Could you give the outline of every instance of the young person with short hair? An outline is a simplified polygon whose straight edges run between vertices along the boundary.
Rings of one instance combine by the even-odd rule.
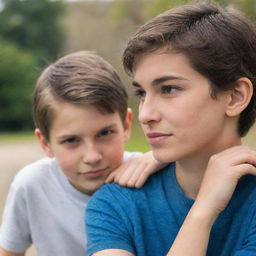
[[[130,110],[127,111],[127,96],[125,88],[115,70],[110,64],[95,54],[85,51],[81,51],[64,56],[44,70],[38,80],[34,91],[33,104],[33,115],[36,128],[35,134],[48,158],[37,161],[25,167],[16,175],[9,192],[4,212],[0,233],[0,256],[23,256],[33,242],[39,256],[72,256],[84,256],[86,252],[86,239],[84,233],[84,210],[90,197],[107,180],[114,180],[128,186],[140,186],[151,172],[155,171],[158,164],[149,153],[132,158],[136,153],[124,153],[124,143],[129,137],[132,119],[132,114]],[[123,161],[123,157],[126,162],[123,166],[119,167]]]
[[[170,10],[154,18],[139,28],[129,40],[123,56],[123,61],[126,71],[133,76],[133,86],[140,101],[139,108],[139,120],[156,159],[170,164],[161,171],[152,175],[142,188],[137,190],[121,187],[115,184],[107,184],[95,193],[87,208],[88,255],[149,256],[179,255],[208,256],[245,256],[256,255],[256,151],[242,145],[241,138],[245,136],[254,123],[256,115],[256,34],[254,26],[243,14],[232,8],[222,8],[210,3],[195,3]]]

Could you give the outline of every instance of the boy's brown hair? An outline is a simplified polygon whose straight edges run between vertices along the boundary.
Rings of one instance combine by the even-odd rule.
[[[92,52],[84,51],[80,51],[64,56],[48,67],[43,71],[37,81],[34,92],[33,99],[33,115],[35,126],[39,128],[46,140],[49,140],[49,134],[54,117],[55,112],[59,103],[65,103],[75,104],[83,106],[92,105],[99,109],[103,113],[111,113],[118,112],[122,121],[125,121],[127,110],[127,94],[123,84],[115,69],[107,62],[102,58]],[[89,123],[94,120],[88,120]]]
[[[208,79],[211,89],[213,98],[221,91],[229,90],[234,88],[238,79],[242,77],[247,77],[252,81],[254,88],[254,92],[251,101],[245,110],[241,113],[238,125],[238,132],[241,137],[246,135],[246,134],[255,121],[256,115],[256,95],[255,91],[256,81],[256,33],[253,25],[243,14],[231,7],[224,8],[208,3],[199,3],[182,6],[165,12],[154,18],[144,25],[140,27],[134,35],[130,39],[123,55],[123,64],[127,73],[131,75],[136,68],[136,58],[141,54],[153,52],[161,48],[167,48],[167,50],[183,53],[189,60],[192,67]]]

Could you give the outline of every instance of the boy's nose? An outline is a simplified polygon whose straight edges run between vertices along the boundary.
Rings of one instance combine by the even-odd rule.
[[[140,103],[139,108],[139,113],[138,118],[141,124],[148,124],[150,123],[159,121],[160,117],[159,112],[157,109],[157,103],[152,100],[145,98],[143,102]]]
[[[95,146],[91,145],[92,146],[87,147],[84,153],[84,155],[83,159],[84,163],[88,164],[89,165],[94,165],[98,163],[102,160],[102,154]]]

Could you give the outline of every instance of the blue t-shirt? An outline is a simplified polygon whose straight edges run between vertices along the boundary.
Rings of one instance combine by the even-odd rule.
[[[151,176],[146,183],[141,189],[137,189],[122,187],[116,184],[111,184],[105,185],[99,190],[95,194],[89,203],[86,212],[87,232],[88,236],[87,253],[88,256],[98,251],[106,249],[121,249],[126,250],[138,256],[165,256],[169,250],[184,220],[194,201],[185,196],[176,180],[175,171],[175,164],[172,163],[161,171]],[[241,178],[232,198],[227,207],[219,216],[212,228],[208,247],[207,256],[256,256],[256,177],[248,175]]]

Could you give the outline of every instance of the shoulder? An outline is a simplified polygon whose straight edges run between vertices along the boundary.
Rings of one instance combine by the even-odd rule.
[[[36,186],[44,182],[49,182],[50,175],[56,172],[57,164],[56,160],[53,158],[43,158],[26,166],[19,171],[14,178],[13,182],[12,183],[12,187],[20,188],[24,188],[32,186]]]
[[[94,194],[90,200],[87,208],[94,207],[99,207],[100,203],[108,205],[113,204],[116,208],[118,204],[124,206],[129,205],[129,206],[137,204],[162,192],[163,185],[168,179],[166,176],[168,175],[168,171],[171,171],[172,167],[173,166],[169,165],[164,168],[156,173],[150,176],[144,186],[138,189],[136,188],[132,188],[121,186],[118,184],[113,183],[104,185],[98,190]]]
[[[134,188],[123,187],[117,184],[113,183],[109,184],[106,184],[104,185],[94,193],[91,199],[90,199],[88,207],[98,201],[106,201],[111,200],[112,202],[114,198],[114,200],[122,201],[122,199],[126,199],[131,196],[134,192]]]

